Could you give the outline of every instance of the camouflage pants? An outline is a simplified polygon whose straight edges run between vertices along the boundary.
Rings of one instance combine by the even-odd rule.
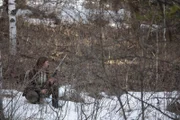
[[[41,89],[36,90],[38,89],[31,89],[27,91],[25,95],[24,95],[29,102],[34,104],[39,103],[41,98],[50,97],[48,96],[52,94],[52,104],[53,106],[57,106],[58,102],[58,86],[56,85],[52,85],[54,86],[51,86],[48,90],[46,94],[41,94]]]
[[[40,102],[40,95],[38,91],[33,90],[29,90],[25,95],[25,98],[31,103],[35,104]]]

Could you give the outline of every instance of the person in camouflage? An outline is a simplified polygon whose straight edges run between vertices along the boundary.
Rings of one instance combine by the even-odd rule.
[[[40,57],[37,61],[35,66],[34,66],[32,70],[28,71],[25,76],[25,80],[26,79],[28,83],[24,90],[23,95],[29,102],[34,104],[39,103],[41,98],[47,97],[51,95],[52,93],[52,106],[56,108],[58,108],[58,87],[57,80],[49,75],[48,66],[49,68],[49,63],[48,58],[44,57]]]

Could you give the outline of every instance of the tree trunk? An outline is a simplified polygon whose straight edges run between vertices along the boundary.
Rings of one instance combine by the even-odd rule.
[[[16,48],[16,10],[17,12],[16,7],[15,0],[8,0],[8,7],[9,21],[9,38],[10,42],[9,43],[10,55],[11,55],[15,56],[17,51]]]
[[[166,41],[167,43],[166,36],[166,5],[164,3],[163,8],[163,22],[164,26],[163,33],[164,47],[165,54],[164,57],[165,55],[165,59],[166,61],[167,53],[166,48],[167,44]]]
[[[3,81],[2,83],[3,78],[2,73],[2,63],[1,54],[1,50],[0,52],[0,120],[5,120],[5,119],[3,111],[3,98],[1,92],[2,94],[2,85]]]

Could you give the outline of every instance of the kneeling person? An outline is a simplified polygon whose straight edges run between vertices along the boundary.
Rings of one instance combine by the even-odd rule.
[[[27,79],[29,83],[27,85],[24,90],[23,96],[25,96],[28,101],[35,104],[35,103],[39,103],[41,98],[47,97],[52,94],[52,106],[56,108],[58,108],[58,86],[57,81],[56,79],[52,77],[51,79],[49,76],[48,68],[49,66],[49,62],[47,58],[45,57],[40,57],[37,61],[35,66],[34,66],[32,70],[31,70],[25,75],[25,79]]]

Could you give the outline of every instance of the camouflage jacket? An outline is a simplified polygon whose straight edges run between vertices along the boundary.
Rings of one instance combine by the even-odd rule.
[[[33,68],[32,70],[28,70],[25,75],[25,81],[27,81],[27,83],[24,90],[23,95],[23,96],[26,95],[27,92],[31,90],[38,92],[40,95],[40,91],[43,89],[50,89],[49,82],[48,84],[49,75],[48,71],[36,70],[38,69]]]

